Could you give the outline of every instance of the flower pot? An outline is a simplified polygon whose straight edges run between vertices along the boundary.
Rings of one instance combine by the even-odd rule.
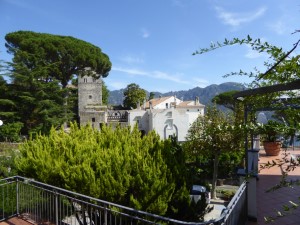
[[[279,155],[281,148],[281,143],[280,141],[276,141],[272,142],[264,141],[263,144],[265,151],[267,156],[275,156]]]

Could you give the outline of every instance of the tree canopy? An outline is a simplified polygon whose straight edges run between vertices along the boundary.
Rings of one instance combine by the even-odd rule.
[[[212,102],[218,104],[218,105],[222,105],[227,108],[233,110],[235,109],[236,100],[234,99],[233,94],[237,93],[239,91],[234,90],[232,91],[224,92],[220,94],[215,96],[212,100]]]
[[[89,67],[97,74],[103,77],[107,76],[111,68],[111,63],[108,56],[102,52],[100,48],[89,43],[69,36],[65,36],[42,33],[38,33],[30,31],[18,31],[16,32],[10,33],[5,36],[6,41],[5,45],[9,53],[13,54],[13,63],[14,71],[18,72],[18,68],[16,65],[22,65],[32,72],[40,79],[42,79],[46,82],[56,79],[60,82],[64,88],[76,73],[78,76],[80,72],[84,70],[84,68]]]
[[[199,157],[205,160],[212,160],[213,162],[212,193],[212,198],[216,197],[215,193],[215,189],[218,176],[218,168],[222,154],[230,152],[238,152],[243,155],[242,147],[243,139],[243,135],[242,130],[236,123],[234,117],[230,114],[226,114],[219,110],[214,106],[209,106],[204,116],[199,116],[195,122],[191,126],[188,132],[187,139],[185,146],[188,155],[190,155],[190,158],[196,161]],[[241,162],[236,162],[237,165]]]
[[[2,76],[0,82],[0,90],[3,90],[4,95],[0,96],[0,106],[5,110],[1,110],[2,117],[6,125],[18,122],[18,127],[22,127],[21,134],[28,135],[33,132],[41,132],[45,134],[49,133],[51,126],[59,127],[64,123],[77,119],[77,91],[67,86],[76,76],[80,76],[85,68],[89,67],[93,73],[87,75],[106,77],[111,69],[111,63],[107,55],[102,52],[100,48],[89,43],[69,36],[64,36],[28,31],[18,31],[5,35],[7,51],[13,55],[12,63],[8,63],[10,66],[10,84],[6,83]],[[0,132],[0,139],[4,138],[3,133]],[[104,90],[104,97],[108,96]],[[8,129],[4,134],[8,135]],[[13,125],[9,127],[17,127]]]
[[[146,92],[144,89],[140,88],[140,86],[134,83],[130,83],[126,88],[124,92],[124,99],[123,103],[124,107],[129,108],[136,108],[138,103],[142,104],[146,99]]]
[[[104,105],[108,105],[109,95],[109,91],[104,81],[102,81],[102,102]]]

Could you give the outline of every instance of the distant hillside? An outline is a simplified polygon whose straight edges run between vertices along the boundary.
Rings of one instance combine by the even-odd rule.
[[[171,92],[163,93],[155,92],[155,97],[164,96],[169,96],[176,95],[176,97],[185,100],[193,100],[196,98],[194,97],[199,97],[200,103],[205,104],[203,105],[208,105],[211,103],[211,99],[218,94],[232,90],[242,90],[246,88],[242,85],[243,84],[232,82],[228,82],[218,85],[214,84],[208,86],[204,88],[197,87],[186,91],[182,90],[182,91]],[[109,104],[112,105],[121,105],[123,101],[123,95],[124,89],[120,89],[120,90],[111,91],[110,93],[109,100]],[[147,95],[149,95],[149,92],[147,92]]]

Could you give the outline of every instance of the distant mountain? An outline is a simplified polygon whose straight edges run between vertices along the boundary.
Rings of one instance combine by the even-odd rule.
[[[109,91],[109,97],[108,101],[109,105],[115,105],[113,106],[122,105],[123,101],[123,94],[125,89],[121,89],[119,90]]]
[[[197,97],[199,97],[200,103],[207,105],[211,104],[211,99],[215,96],[221,93],[233,90],[244,90],[245,88],[242,84],[233,82],[227,82],[219,85],[214,84],[208,86],[204,88],[197,87],[186,91],[183,90],[181,91],[170,92],[164,93],[155,92],[155,97],[164,96],[171,96],[176,95],[177,98],[182,99],[185,101],[189,100],[193,100]],[[121,90],[110,91],[109,100],[109,104],[112,105],[121,105],[123,102],[123,93],[125,89],[119,89]],[[149,96],[149,92],[147,92],[147,96]]]

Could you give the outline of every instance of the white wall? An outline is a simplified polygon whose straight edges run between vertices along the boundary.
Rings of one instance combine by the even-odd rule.
[[[171,106],[171,102],[172,103],[176,101],[176,104],[180,104],[178,103],[183,102],[179,99],[174,97],[171,97],[169,98],[153,107],[153,109],[166,109],[166,104],[168,104],[168,108],[172,107]]]
[[[196,109],[198,108],[192,108],[194,109],[189,109],[189,111],[187,111],[187,113],[189,116],[189,123],[190,125],[197,119],[199,115],[203,115],[202,116],[204,115],[204,108]]]
[[[137,109],[131,111],[130,109],[128,119],[129,125],[134,126],[139,120],[139,129],[144,130],[147,134],[151,130],[155,130],[159,135],[161,139],[166,139],[170,137],[168,136],[173,134],[177,135],[178,141],[185,141],[186,136],[189,128],[193,122],[197,119],[199,115],[204,113],[204,107],[192,107],[188,109],[186,108],[171,108],[165,109],[139,110]]]
[[[147,111],[143,110],[136,109],[134,110],[130,110],[128,114],[128,124],[133,127],[137,122],[138,124],[139,130],[143,130],[147,133],[148,133],[150,129],[149,128],[149,116]]]
[[[170,108],[169,109],[161,110],[160,111],[156,110],[152,110],[151,116],[152,126],[153,124],[152,129],[153,129],[160,135],[161,139],[166,139],[171,135],[175,134],[178,138],[178,141],[184,141],[189,127],[188,121],[189,122],[188,114],[185,113],[185,110]]]

